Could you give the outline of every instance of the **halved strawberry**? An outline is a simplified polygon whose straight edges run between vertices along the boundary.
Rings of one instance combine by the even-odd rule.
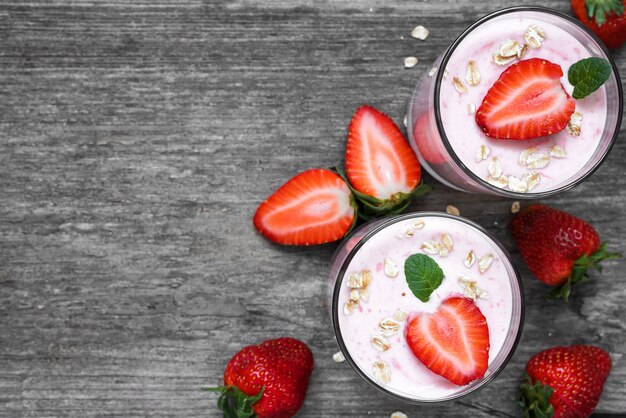
[[[265,237],[276,243],[290,245],[312,245],[326,243],[340,239],[351,229],[356,220],[356,206],[352,193],[343,179],[336,173],[327,169],[312,169],[301,173],[290,179],[259,206],[254,217],[254,225]]]
[[[387,115],[370,106],[364,105],[357,109],[350,123],[345,158],[346,175],[357,197],[364,205],[362,216],[367,218],[392,213],[399,213],[409,205],[413,196],[425,193],[430,188],[420,187],[421,169],[418,159],[398,127]]]
[[[475,120],[488,137],[496,139],[506,139],[523,140],[536,138],[556,133],[564,129],[575,110],[575,100],[570,97],[564,89],[560,82],[563,72],[560,66],[539,57],[521,61],[508,67],[489,90],[476,113]]]
[[[487,370],[490,344],[489,339],[489,329],[485,318],[480,310],[471,299],[463,297],[450,297],[442,302],[435,313],[421,313],[413,314],[409,317],[405,330],[405,338],[414,355],[430,370],[457,385],[466,385],[475,380],[483,377]]]

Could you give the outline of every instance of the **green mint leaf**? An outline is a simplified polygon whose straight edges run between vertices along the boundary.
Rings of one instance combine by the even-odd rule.
[[[589,95],[600,88],[608,79],[612,70],[610,63],[606,60],[601,58],[593,57],[578,61],[569,68],[568,77],[569,83],[575,87],[572,95],[575,99],[581,99]]]
[[[435,261],[430,257],[424,254],[413,254],[406,259],[404,266],[405,276],[409,287],[412,292],[417,298],[423,302],[427,302],[431,294],[442,282],[444,275],[443,271]]]

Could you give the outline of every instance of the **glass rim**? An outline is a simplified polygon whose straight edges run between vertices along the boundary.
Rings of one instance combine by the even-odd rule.
[[[484,16],[465,29],[453,42],[444,54],[436,76],[434,91],[434,113],[438,131],[445,148],[456,165],[474,181],[490,191],[500,196],[517,199],[539,199],[554,195],[574,188],[591,176],[602,164],[607,158],[619,135],[622,121],[624,103],[622,86],[617,66],[608,49],[596,34],[576,19],[554,9],[542,6],[513,6],[497,10]],[[572,182],[550,191],[520,193],[503,189],[489,183],[470,170],[460,159],[451,145],[445,132],[441,116],[440,105],[440,92],[445,68],[452,54],[464,38],[475,29],[491,19],[510,13],[520,11],[534,11],[553,15],[572,23],[592,38],[596,45],[603,54],[605,59],[611,64],[617,88],[618,104],[617,119],[612,137],[608,146],[604,153],[598,160],[584,175]]]
[[[480,225],[466,218],[456,215],[452,215],[444,212],[430,211],[419,211],[391,217],[385,219],[362,237],[359,241],[348,253],[337,274],[333,288],[331,311],[331,316],[334,334],[343,356],[357,374],[371,386],[391,397],[406,403],[415,405],[434,404],[452,401],[466,396],[491,383],[509,363],[515,352],[521,338],[524,326],[525,310],[525,300],[523,283],[519,272],[512,260],[510,254],[500,241]],[[394,392],[373,381],[356,363],[351,356],[343,339],[339,324],[339,295],[344,276],[350,263],[360,248],[376,234],[389,226],[404,220],[417,217],[428,217],[426,216],[441,217],[456,220],[476,229],[487,237],[503,254],[511,267],[520,297],[520,312],[517,332],[509,351],[499,367],[490,374],[482,379],[476,386],[467,391],[463,391],[438,399],[413,399]],[[349,235],[344,242],[350,239]],[[341,247],[336,250],[340,251]]]

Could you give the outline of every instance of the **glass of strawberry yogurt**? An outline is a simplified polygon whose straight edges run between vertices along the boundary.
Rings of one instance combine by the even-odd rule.
[[[462,217],[436,212],[418,212],[370,222],[356,230],[343,242],[334,255],[331,266],[329,292],[329,305],[336,338],[346,360],[363,379],[382,392],[408,403],[428,403],[446,401],[466,395],[493,380],[511,358],[522,332],[524,308],[521,280],[505,248],[480,226]],[[414,281],[411,261],[417,258],[427,260],[441,269],[440,284],[436,283],[436,275],[426,272],[426,282]]]
[[[443,184],[462,191],[520,198],[537,199],[572,188],[593,173],[606,157],[617,137],[622,119],[623,103],[622,88],[616,66],[606,48],[591,31],[572,18],[547,8],[523,6],[500,10],[484,17],[465,30],[436,62],[418,85],[411,100],[408,113],[409,141],[425,169]],[[519,89],[516,95],[526,89],[525,83],[547,77],[547,72],[521,63],[532,58],[553,70],[552,75],[556,85],[545,94],[554,94],[554,102],[539,109],[532,109],[532,96],[513,107],[513,112],[507,115],[507,122],[519,125],[512,131],[532,130],[545,122],[553,123],[558,132],[528,139],[508,139],[488,134],[487,126],[501,124],[503,120],[488,120],[481,105],[485,99],[493,110],[512,98],[511,90]],[[573,87],[568,80],[568,71],[574,63],[589,57],[603,58],[611,65],[612,71],[607,81],[599,89],[582,99],[571,99]],[[504,71],[518,63],[519,77],[507,81],[506,85],[486,99],[488,92]],[[564,116],[558,112],[568,107],[570,111]],[[542,117],[535,117],[538,111],[545,112]],[[551,125],[546,127],[546,132],[553,132]]]

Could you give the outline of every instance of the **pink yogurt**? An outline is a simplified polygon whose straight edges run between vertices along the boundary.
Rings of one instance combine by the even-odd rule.
[[[406,321],[399,321],[400,331],[386,338],[391,348],[381,353],[371,343],[371,337],[381,335],[378,323],[400,311],[408,314],[415,312],[433,312],[446,297],[464,295],[464,289],[458,282],[460,276],[476,281],[480,289],[487,293],[487,298],[476,298],[476,303],[487,320],[490,337],[489,369],[486,377],[499,371],[514,348],[516,339],[521,331],[521,289],[514,269],[501,247],[473,224],[459,217],[439,213],[423,214],[418,213],[389,220],[377,233],[364,240],[348,264],[335,291],[339,291],[337,309],[338,335],[345,345],[346,356],[372,383],[408,401],[438,401],[460,396],[485,383],[480,380],[463,387],[457,386],[426,368],[412,353],[406,343],[403,332]],[[452,238],[453,247],[448,256],[430,255],[439,264],[445,275],[443,282],[432,294],[428,302],[423,303],[413,295],[407,284],[403,270],[404,262],[409,255],[424,252],[420,247],[427,240],[440,241],[444,232]],[[360,302],[348,316],[342,311],[350,296],[351,288],[346,284],[349,273],[370,270],[374,278],[369,286],[369,301]],[[382,361],[389,367],[390,379],[387,383],[380,382],[372,370],[375,361]],[[479,272],[478,259],[487,254],[493,255],[493,263],[483,274]],[[389,277],[384,268],[385,258],[392,260],[399,269],[395,277]],[[476,254],[476,261],[469,269],[463,262],[470,250]],[[421,229],[414,227],[415,220],[422,220],[424,225]]]
[[[441,117],[445,132],[453,149],[465,166],[483,180],[488,176],[488,162],[494,157],[499,159],[505,175],[520,178],[532,171],[539,172],[541,180],[531,191],[539,192],[558,188],[582,169],[594,153],[601,139],[607,115],[607,100],[604,86],[584,99],[576,101],[576,111],[582,113],[582,125],[579,137],[572,135],[566,129],[556,134],[533,140],[518,141],[490,139],[483,133],[474,120],[474,115],[468,114],[468,105],[473,104],[477,110],[487,92],[507,67],[492,63],[492,56],[502,42],[510,39],[518,41],[521,46],[524,42],[523,36],[530,25],[535,25],[544,30],[547,36],[539,49],[528,48],[528,53],[521,59],[542,58],[561,66],[564,75],[560,81],[570,96],[574,88],[568,83],[567,72],[571,65],[580,60],[592,56],[591,52],[573,36],[559,27],[548,22],[518,14],[498,20],[490,20],[466,36],[456,48],[446,66],[448,77],[442,81],[440,100]],[[550,154],[549,147],[559,145],[567,153],[565,158],[551,158],[546,168],[530,169],[518,163],[519,154],[526,149],[533,147],[537,148],[537,153]],[[465,80],[467,65],[471,59],[477,63],[481,78],[478,86],[469,86]],[[476,161],[476,153],[482,143],[491,150],[487,160]],[[453,77],[458,77],[467,87],[467,94],[458,93],[453,84]]]

